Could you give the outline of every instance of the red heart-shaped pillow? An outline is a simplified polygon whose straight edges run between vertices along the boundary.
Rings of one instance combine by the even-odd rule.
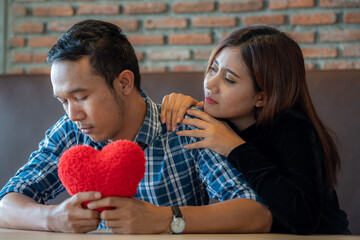
[[[96,191],[101,192],[102,197],[114,196],[125,197],[133,197],[136,193],[138,185],[144,176],[146,162],[144,153],[140,146],[133,142],[126,140],[119,140],[105,146],[101,151],[96,150],[92,147],[83,145],[74,146],[63,153],[59,161],[58,172],[59,177],[62,183],[71,196],[79,192]],[[82,203],[86,207],[88,203]],[[105,209],[97,209],[100,211]]]

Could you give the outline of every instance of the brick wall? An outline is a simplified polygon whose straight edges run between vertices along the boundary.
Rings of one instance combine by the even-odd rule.
[[[78,21],[90,18],[111,21],[122,28],[135,48],[140,64],[142,72],[189,71],[203,71],[206,65],[209,54],[215,45],[227,34],[237,27],[252,24],[266,24],[274,26],[292,35],[298,42],[303,50],[307,69],[360,69],[360,0],[205,0],[189,1],[155,0],[118,1],[107,0],[6,0],[5,68],[5,73],[49,73],[49,66],[45,63],[47,52],[61,34]]]

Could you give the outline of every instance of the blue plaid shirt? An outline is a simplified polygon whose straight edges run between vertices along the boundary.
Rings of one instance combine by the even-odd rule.
[[[143,97],[147,104],[147,113],[143,124],[137,135],[135,140],[144,150],[147,162],[144,179],[140,183],[135,197],[159,206],[167,206],[174,205],[183,206],[190,205],[195,206],[208,204],[208,196],[221,201],[236,198],[246,198],[261,201],[244,179],[243,175],[238,171],[223,157],[208,149],[195,149],[191,150],[183,148],[184,145],[200,140],[192,137],[180,137],[174,132],[168,132],[165,125],[160,122],[160,106],[156,104],[142,92]],[[49,200],[54,198],[65,189],[58,177],[58,161],[61,154],[72,146],[81,144],[91,146],[98,150],[102,149],[107,143],[103,142],[94,142],[87,135],[83,134],[66,115],[46,132],[45,137],[39,144],[39,149],[31,154],[29,160],[10,180],[0,192],[0,200],[7,192],[18,192],[32,198],[39,203],[44,204]],[[177,131],[195,129],[195,127],[179,124]]]

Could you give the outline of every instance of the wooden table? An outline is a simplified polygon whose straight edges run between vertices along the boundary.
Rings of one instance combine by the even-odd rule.
[[[86,240],[94,239],[101,240],[172,240],[219,240],[223,239],[228,240],[249,240],[247,239],[262,240],[320,240],[360,240],[360,235],[313,235],[305,236],[281,234],[189,234],[173,235],[169,234],[147,235],[119,235],[104,231],[100,232],[98,231],[86,234],[75,234],[59,233],[35,231],[30,231],[7,229],[0,228],[0,240],[16,240],[22,239],[31,240],[43,240],[47,239],[54,240]]]

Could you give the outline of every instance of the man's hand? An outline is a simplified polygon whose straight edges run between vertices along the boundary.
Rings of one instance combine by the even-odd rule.
[[[81,192],[83,193],[78,193],[71,197],[72,198],[67,199],[60,204],[51,206],[47,219],[48,231],[62,232],[83,233],[91,231],[96,230],[101,220],[100,218],[100,214],[98,211],[89,209],[84,209],[81,204],[86,201],[92,201],[97,200],[101,198],[101,194],[98,192]]]
[[[142,234],[159,233],[170,232],[170,224],[172,217],[172,210],[168,207],[159,207],[144,201],[130,198],[112,197],[108,197],[97,201],[94,201],[88,204],[88,209],[95,209],[103,207],[116,207],[112,210],[105,210],[100,213],[100,218],[105,221],[107,227],[112,228],[113,232],[125,234]]]

